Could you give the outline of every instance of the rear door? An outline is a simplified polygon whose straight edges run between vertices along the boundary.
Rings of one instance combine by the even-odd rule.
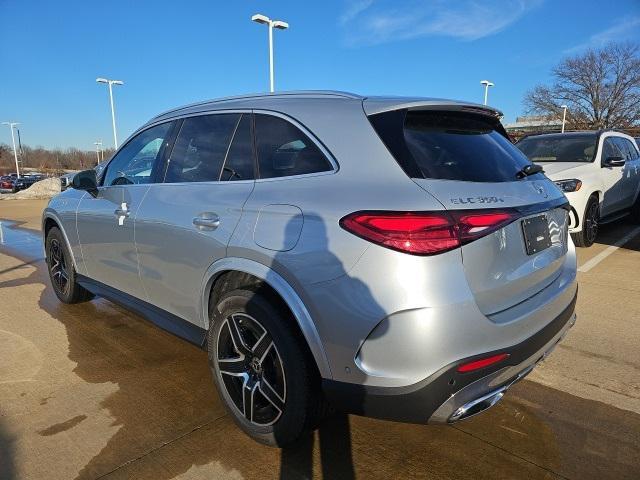
[[[202,282],[206,271],[212,263],[225,256],[228,242],[240,218],[244,204],[254,186],[254,164],[251,114],[238,112],[210,114],[186,118],[182,123],[167,164],[163,182],[151,186],[136,216],[136,243],[140,265],[141,281],[151,303],[179,317],[198,324]]]
[[[489,235],[469,242],[462,246],[462,257],[468,281],[480,309],[486,314],[497,313],[525,300],[542,290],[558,277],[567,252],[568,216],[565,207],[567,201],[558,188],[541,173],[527,176],[521,170],[532,163],[508,139],[497,119],[492,116],[457,111],[427,110],[406,110],[379,114],[371,117],[374,126],[404,170],[414,181],[437,199],[456,219],[472,213],[509,213],[512,222]],[[471,227],[470,234],[475,231],[484,227]]]
[[[150,185],[157,175],[158,168],[162,167],[162,158],[170,140],[173,123],[169,122],[154,126],[145,130],[134,137],[123,146],[109,163],[103,176],[102,185],[95,196],[87,192],[82,198],[77,208],[77,227],[81,248],[82,257],[87,275],[91,278],[140,299],[146,299],[138,274],[138,261],[134,241],[134,224],[136,213]]]

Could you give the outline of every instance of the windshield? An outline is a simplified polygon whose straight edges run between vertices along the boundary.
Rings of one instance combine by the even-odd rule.
[[[552,136],[535,136],[524,138],[515,145],[533,162],[592,162],[595,156],[597,139],[596,135],[582,135],[561,134]]]

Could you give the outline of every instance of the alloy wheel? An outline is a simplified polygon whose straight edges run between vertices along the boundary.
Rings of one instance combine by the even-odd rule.
[[[53,238],[50,243],[49,250],[49,268],[52,281],[55,287],[60,293],[65,294],[68,292],[70,285],[68,268],[64,252],[59,241],[57,239]]]
[[[590,244],[594,242],[596,238],[598,231],[599,207],[597,202],[591,202],[586,213],[585,218],[585,223],[584,227],[587,239]]]
[[[256,425],[263,426],[273,425],[283,413],[286,399],[286,382],[282,359],[270,335],[258,320],[244,313],[235,313],[225,319],[218,333],[217,344],[217,362],[223,385],[234,406],[246,420]]]

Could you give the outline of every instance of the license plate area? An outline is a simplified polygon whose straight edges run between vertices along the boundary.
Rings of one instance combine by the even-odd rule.
[[[550,247],[552,243],[549,230],[549,224],[546,214],[542,214],[522,220],[522,225],[523,235],[527,254],[532,255],[537,253]]]

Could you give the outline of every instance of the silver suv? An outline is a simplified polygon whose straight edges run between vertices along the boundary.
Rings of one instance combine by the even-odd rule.
[[[121,303],[175,334],[207,350],[214,381],[232,417],[245,432],[262,443],[284,446],[315,426],[327,408],[404,422],[447,423],[470,417],[494,404],[562,339],[575,320],[574,308],[577,291],[575,249],[568,237],[568,200],[508,139],[496,110],[478,105],[438,99],[365,97],[339,92],[298,92],[222,99],[187,106],[158,115],[131,136],[97,177],[94,170],[77,173],[70,189],[53,198],[43,216],[46,256],[56,295],[65,303],[85,301],[96,295]]]

